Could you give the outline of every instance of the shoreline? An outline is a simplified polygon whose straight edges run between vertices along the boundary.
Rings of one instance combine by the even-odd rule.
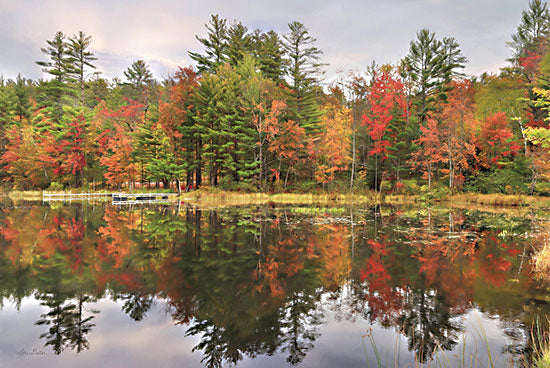
[[[353,193],[325,193],[321,192],[309,193],[280,193],[258,192],[241,192],[212,189],[207,188],[185,193],[169,193],[174,200],[180,200],[185,202],[210,205],[216,204],[221,205],[256,205],[273,203],[278,204],[356,204],[360,205],[379,204],[397,205],[404,204],[429,204],[433,203],[459,205],[471,204],[475,205],[508,208],[520,207],[541,208],[550,208],[550,197],[531,196],[523,194],[492,194],[470,193],[459,193],[436,198],[426,199],[419,195],[395,194],[380,194],[370,191],[357,191]],[[70,194],[79,194],[83,191],[52,192],[36,191],[8,191],[0,192],[0,196],[14,200],[27,200],[31,201],[43,199],[43,193]],[[133,191],[129,193],[164,193],[159,191]],[[94,193],[114,192],[110,191],[98,191]]]

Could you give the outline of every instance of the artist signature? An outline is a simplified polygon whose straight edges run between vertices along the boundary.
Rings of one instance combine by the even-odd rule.
[[[24,348],[17,352],[17,355],[22,356],[40,356],[47,355],[45,351],[34,348],[31,349],[33,350],[27,350]]]

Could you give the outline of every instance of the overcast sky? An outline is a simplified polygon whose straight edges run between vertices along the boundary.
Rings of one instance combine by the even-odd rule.
[[[192,64],[187,50],[200,51],[200,45],[194,35],[204,36],[206,32],[204,24],[208,22],[211,14],[218,14],[229,21],[240,20],[251,29],[272,30],[286,34],[288,22],[295,20],[304,23],[322,51],[328,77],[332,77],[340,70],[362,70],[374,60],[378,63],[395,63],[407,53],[409,44],[420,28],[428,28],[440,37],[451,36],[457,38],[469,62],[465,73],[477,75],[485,71],[495,72],[505,64],[510,51],[506,44],[520,21],[521,11],[527,7],[529,0],[348,0],[344,1],[308,0],[124,0],[0,0],[0,74],[6,77],[14,77],[19,73],[35,80],[43,75],[35,61],[45,59],[40,50],[58,29],[69,35],[81,30],[93,37],[92,48],[98,58],[97,65],[107,78],[122,77],[122,72],[135,60],[142,58],[150,65],[155,77],[162,79],[174,71],[176,67]]]

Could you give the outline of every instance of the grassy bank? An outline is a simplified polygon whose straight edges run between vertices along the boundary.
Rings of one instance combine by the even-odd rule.
[[[270,203],[283,204],[319,204],[323,205],[338,204],[389,204],[393,205],[436,202],[457,206],[470,204],[482,206],[519,207],[550,208],[550,197],[542,197],[523,195],[489,194],[473,193],[460,193],[427,199],[419,195],[395,194],[381,195],[373,191],[356,191],[352,194],[348,192],[333,193],[320,191],[311,193],[258,193],[227,191],[214,188],[203,188],[189,193],[182,193],[178,196],[182,201],[206,205],[257,205]],[[41,200],[43,191],[9,191],[2,194],[14,200]],[[86,191],[78,190],[73,190],[69,192],[55,192],[58,193],[81,193]],[[134,192],[163,192],[163,190],[139,191]],[[118,192],[115,190],[97,191],[95,193],[106,192]]]
[[[523,195],[490,194],[472,193],[461,193],[448,196],[442,200],[446,202],[457,203],[468,203],[480,205],[500,206],[511,207],[525,207],[550,208],[550,197],[543,197]]]
[[[340,204],[362,204],[366,205],[370,204],[381,203],[383,198],[374,192],[366,192],[350,194],[324,193],[310,193],[306,194],[300,193],[253,193],[235,192],[216,190],[201,189],[196,191],[181,194],[180,197],[183,201],[208,206],[233,205],[259,205],[272,203],[275,204],[317,204],[321,205]]]

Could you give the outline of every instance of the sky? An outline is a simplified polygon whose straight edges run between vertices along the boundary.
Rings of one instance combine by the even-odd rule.
[[[465,72],[470,75],[478,75],[484,72],[496,72],[505,65],[511,52],[506,42],[510,40],[520,21],[521,13],[528,5],[527,0],[280,0],[94,0],[0,0],[0,75],[12,79],[19,73],[28,78],[36,79],[45,76],[35,61],[46,59],[40,50],[58,30],[71,35],[81,30],[92,37],[92,49],[98,58],[96,65],[106,78],[123,77],[123,73],[136,59],[145,59],[156,78],[163,79],[172,74],[178,66],[193,65],[187,51],[202,51],[201,45],[194,35],[205,36],[207,23],[211,14],[218,14],[230,23],[236,20],[241,21],[250,29],[273,30],[281,34],[288,33],[288,23],[295,20],[303,23],[317,41],[316,45],[323,51],[323,61],[327,63],[326,76],[329,80],[342,72],[363,70],[374,61],[378,63],[395,63],[407,54],[410,42],[415,39],[418,29],[427,28],[439,37],[454,37],[459,41],[463,53],[469,60]]]

